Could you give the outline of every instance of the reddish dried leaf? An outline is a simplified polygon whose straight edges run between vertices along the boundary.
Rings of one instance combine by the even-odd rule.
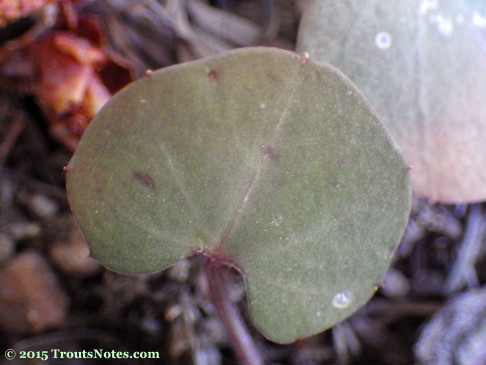
[[[60,114],[68,112],[70,108],[80,104],[83,99],[87,86],[93,72],[91,65],[80,62],[70,54],[66,53],[67,48],[65,43],[63,49],[56,48],[56,39],[63,38],[64,34],[57,34],[55,33],[43,40],[38,49],[38,56],[35,61],[39,74],[37,89],[37,96],[45,105],[50,108],[56,113]],[[86,49],[84,42],[79,42],[79,47]],[[75,48],[72,43],[70,47]]]
[[[29,15],[34,12],[38,11],[47,5],[54,2],[54,0],[2,0],[0,3],[0,28],[15,20]]]
[[[106,37],[96,18],[90,16],[77,14],[68,1],[59,7],[61,15],[56,25],[51,31],[45,32],[39,41],[36,34],[21,44],[13,40],[16,45],[13,51],[4,50],[8,56],[1,64],[1,71],[3,75],[15,80],[19,89],[33,92],[49,122],[49,129],[52,135],[73,151],[83,132],[93,117],[110,97],[133,80],[132,70],[129,64],[109,51]]]

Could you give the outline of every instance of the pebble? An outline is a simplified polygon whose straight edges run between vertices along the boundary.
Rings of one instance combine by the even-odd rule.
[[[16,241],[36,238],[40,235],[41,231],[40,225],[34,222],[28,223],[16,223],[10,227],[10,234],[12,238]]]
[[[7,234],[0,233],[0,262],[3,262],[7,260],[12,256],[15,251],[15,242],[10,236],[6,235]]]
[[[0,327],[9,332],[21,334],[36,334],[50,328],[58,327],[64,322],[67,311],[67,298],[60,288],[55,275],[42,255],[32,249],[18,255],[1,269],[0,274],[0,317]]]
[[[393,269],[389,269],[386,274],[381,290],[383,294],[389,297],[396,298],[403,298],[408,295],[410,290],[410,286],[408,280],[405,275],[398,270]]]
[[[64,222],[63,233],[58,235],[50,246],[49,251],[49,256],[57,267],[66,274],[77,277],[86,277],[94,275],[100,271],[101,267],[97,261],[89,256],[89,248],[82,233],[72,217],[61,220]]]
[[[30,211],[41,219],[45,219],[53,217],[57,214],[59,207],[55,201],[42,194],[36,193],[29,198],[27,205],[28,205],[29,212]]]
[[[432,364],[449,365],[478,365],[486,363],[486,286],[456,296],[434,315],[427,325],[423,326],[421,335],[414,349],[416,355],[417,365],[428,365]]]
[[[186,258],[183,259],[177,262],[172,266],[169,268],[168,273],[169,278],[176,281],[183,283],[187,281],[190,274],[191,264],[190,260]]]

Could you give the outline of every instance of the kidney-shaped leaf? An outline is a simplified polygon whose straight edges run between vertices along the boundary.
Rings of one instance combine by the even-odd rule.
[[[309,6],[302,20],[299,34],[298,51],[309,51],[311,59],[327,62],[339,68],[361,89],[397,141],[407,161],[412,165],[411,178],[414,193],[444,202],[478,201],[486,198],[486,2],[482,0],[405,0],[401,1],[381,0],[339,1],[331,0],[318,0]]]
[[[371,297],[382,278],[408,219],[410,196],[407,168],[399,152],[358,90],[338,71],[331,67],[315,64],[296,54],[276,49],[256,48],[237,50],[214,58],[168,67],[132,84],[113,97],[87,129],[68,167],[68,189],[70,204],[87,239],[93,256],[110,268],[125,273],[153,272],[165,268],[185,256],[199,252],[233,264],[243,273],[248,287],[251,313],[257,327],[270,339],[283,344],[322,331],[351,314]]]

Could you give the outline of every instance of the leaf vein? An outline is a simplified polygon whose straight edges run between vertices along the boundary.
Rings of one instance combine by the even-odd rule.
[[[232,216],[226,228],[223,232],[217,246],[217,250],[221,248],[227,240],[232,231],[236,230],[247,207],[252,193],[260,181],[261,173],[265,167],[266,157],[262,156],[255,170],[247,187],[242,195]],[[297,84],[288,95],[284,108],[281,113],[274,130],[273,135],[269,142],[271,146],[274,145],[279,135],[280,130],[288,119],[288,113],[292,104],[295,102],[295,95],[302,86],[304,77],[299,77]],[[304,62],[299,71],[302,75],[302,66],[306,67]]]
[[[200,229],[202,229],[207,236],[210,237],[212,236],[206,230],[201,223],[201,220],[196,210],[196,208],[191,199],[181,180],[180,174],[173,165],[172,158],[164,143],[163,139],[159,145],[162,153],[166,161],[169,171],[172,176],[177,187],[184,199],[190,212]]]

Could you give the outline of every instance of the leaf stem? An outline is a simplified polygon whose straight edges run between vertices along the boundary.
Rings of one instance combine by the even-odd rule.
[[[247,328],[244,323],[236,306],[229,297],[228,282],[226,269],[220,261],[211,258],[207,258],[205,268],[205,272],[208,283],[209,294],[228,332],[229,337],[234,349],[236,355],[239,361],[243,365],[262,365],[264,364],[259,352],[250,335]]]

